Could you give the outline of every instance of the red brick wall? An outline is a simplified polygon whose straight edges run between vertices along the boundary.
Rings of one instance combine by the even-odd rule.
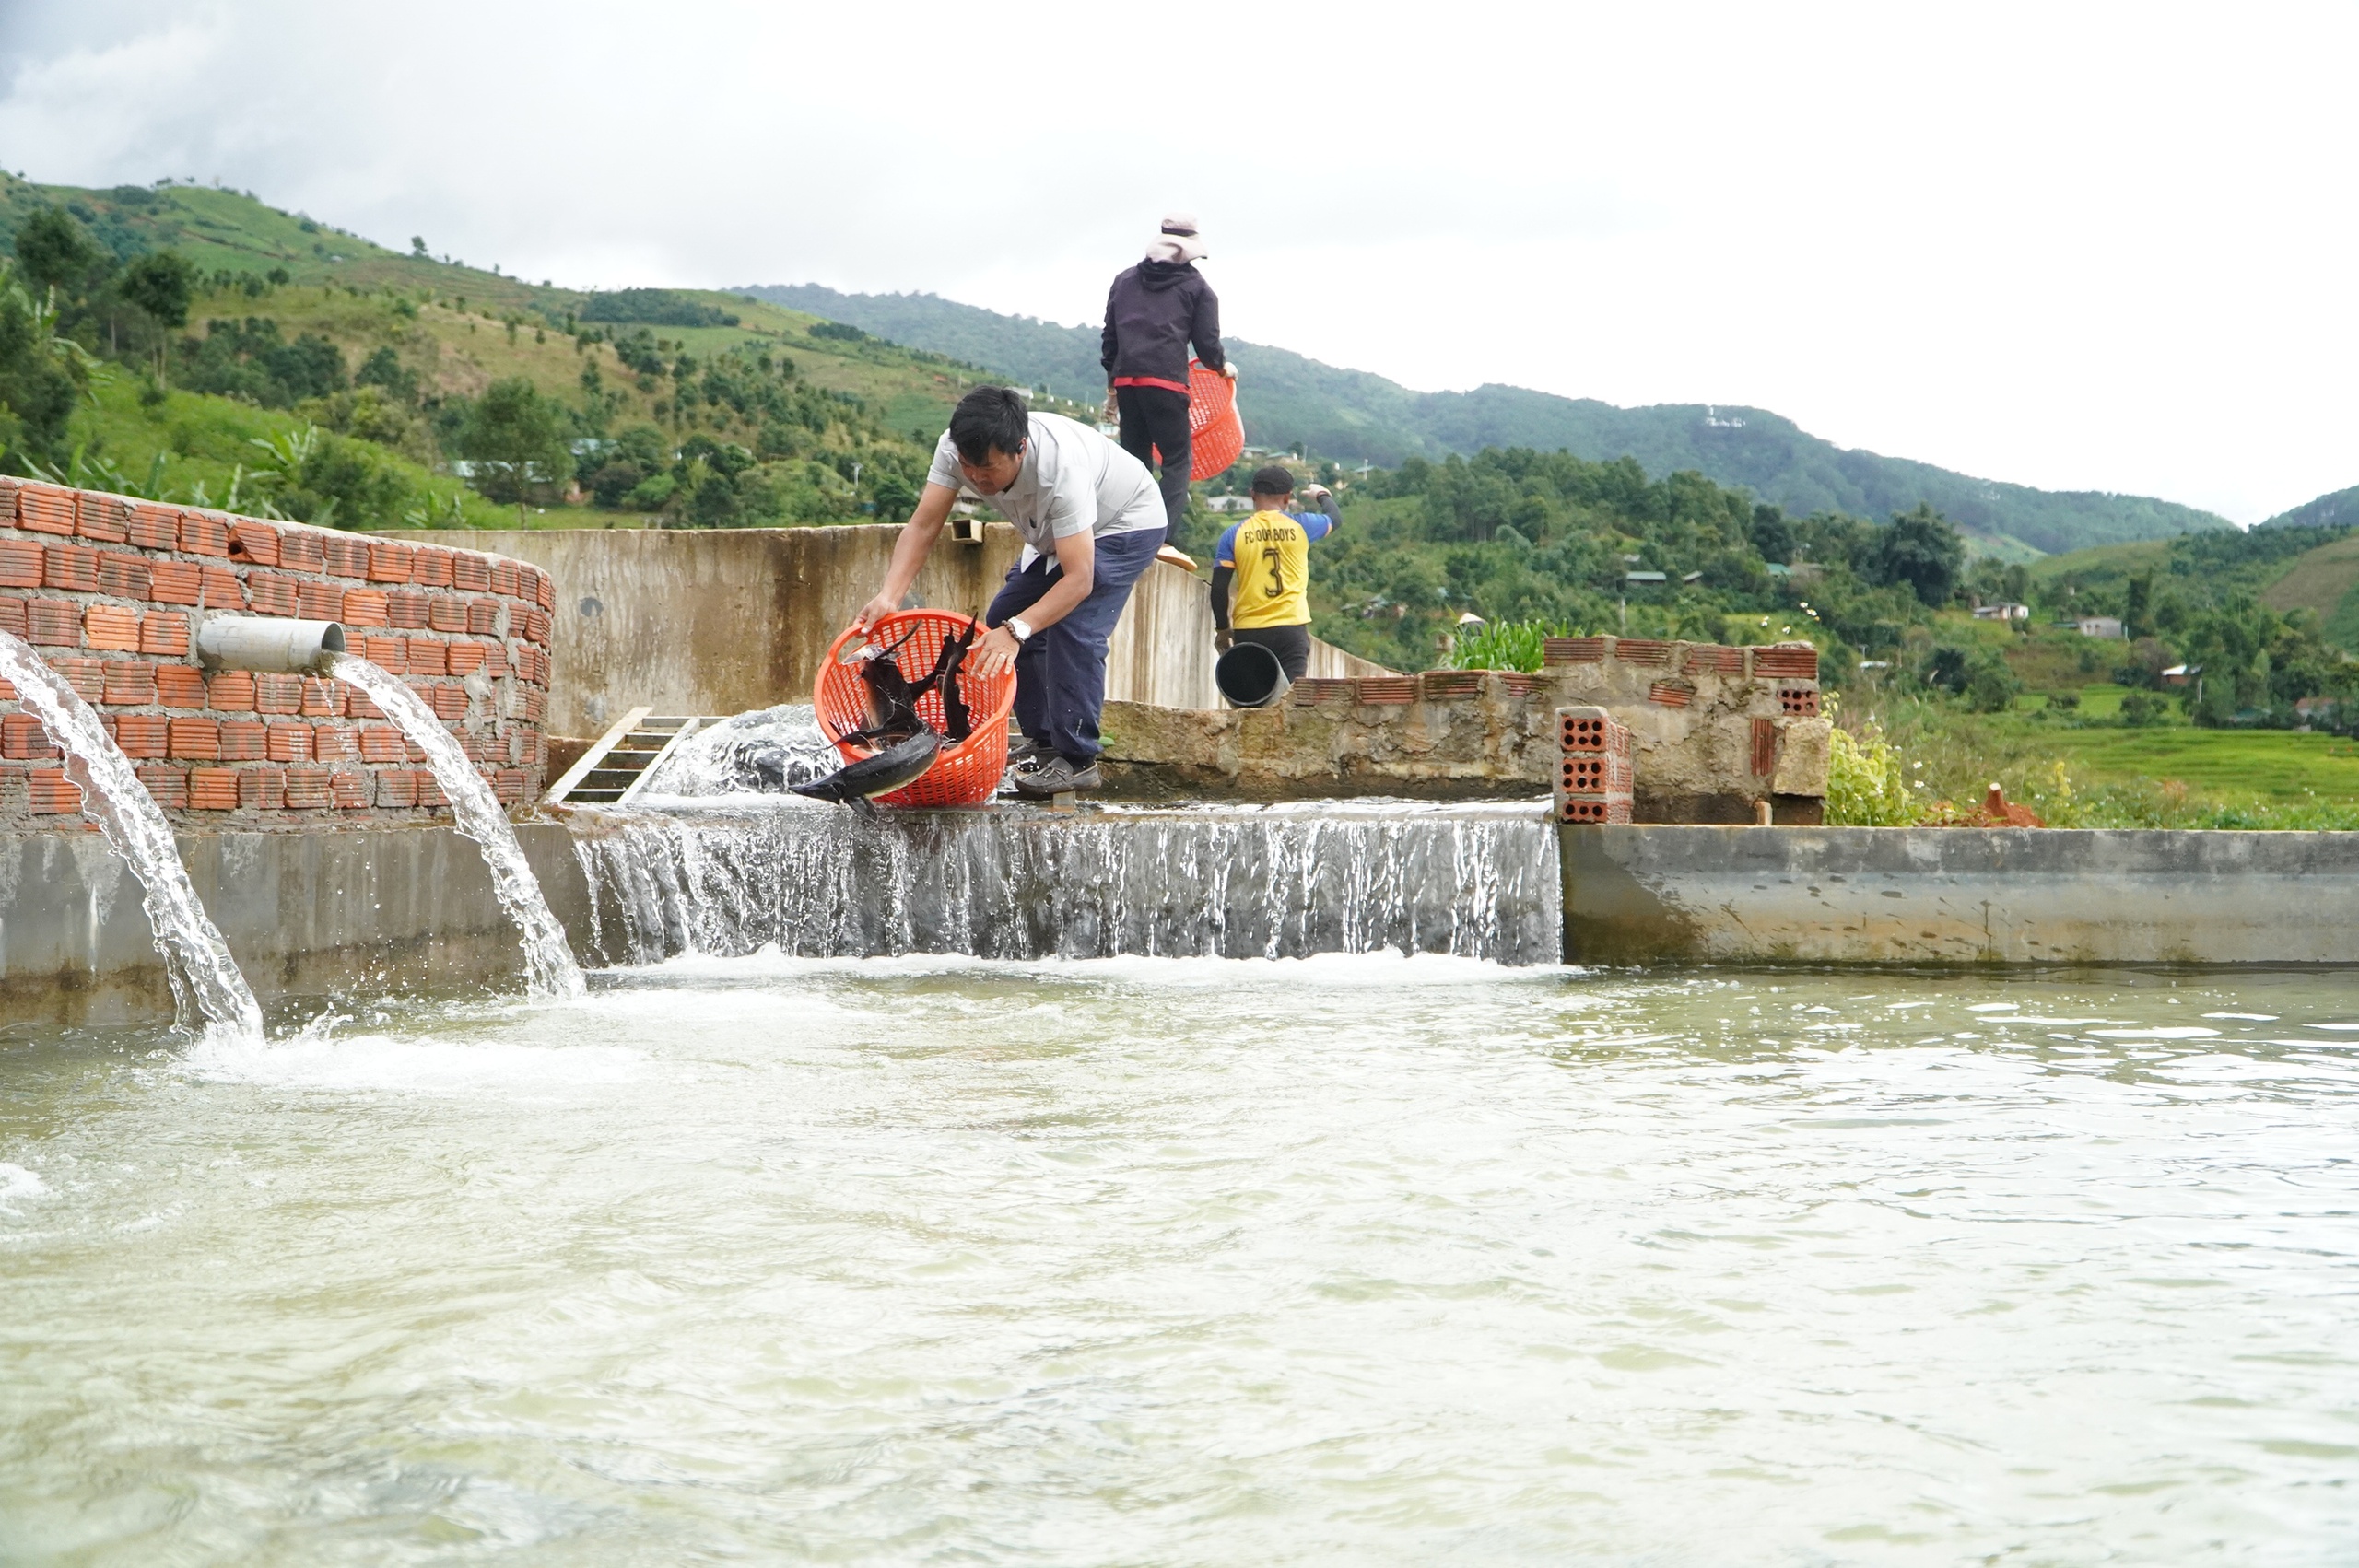
[[[536,796],[543,783],[553,592],[549,576],[531,565],[437,543],[399,542],[0,478],[0,627],[30,643],[96,709],[167,813],[188,824],[299,826],[327,820],[447,818],[447,803],[418,753],[357,688],[312,677],[202,671],[193,651],[195,619],[212,611],[341,621],[351,650],[405,677],[456,735],[505,804]],[[80,804],[40,725],[0,681],[0,827],[56,826]]]

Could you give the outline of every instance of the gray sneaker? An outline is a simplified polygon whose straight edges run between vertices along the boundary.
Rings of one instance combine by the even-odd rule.
[[[1015,784],[1019,792],[1028,797],[1044,798],[1070,791],[1097,789],[1102,785],[1102,777],[1094,761],[1078,767],[1067,757],[1051,753],[1048,758],[1031,770],[1018,774]]]
[[[1018,741],[1011,745],[1008,755],[1008,767],[1019,771],[1029,771],[1058,755],[1052,746],[1026,738]]]

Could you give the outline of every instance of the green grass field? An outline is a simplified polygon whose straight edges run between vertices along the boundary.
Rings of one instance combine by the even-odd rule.
[[[2057,826],[2246,826],[2359,829],[2359,743],[2337,737],[2281,731],[2198,729],[2173,710],[2167,723],[2130,729],[2112,721],[2125,690],[2108,684],[2083,688],[2081,708],[2071,716],[2046,717],[2022,708],[2006,714],[1969,715],[1945,705],[1902,697],[1872,705],[1856,695],[1845,711],[1845,722],[1872,721],[1897,751],[1920,799],[1972,804],[1993,781]]]
[[[2359,805],[2359,744],[2340,737],[2280,731],[2208,730],[2176,724],[2143,728],[2069,728],[2059,725],[2043,726],[2021,735],[2019,743],[2029,753],[2065,762],[2071,770],[2102,782],[2177,784],[2213,793],[2244,793],[2281,802],[2317,800]]]

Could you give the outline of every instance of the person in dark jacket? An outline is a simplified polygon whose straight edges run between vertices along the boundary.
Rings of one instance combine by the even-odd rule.
[[[1100,356],[1117,411],[1122,448],[1152,467],[1157,451],[1161,458],[1160,488],[1168,516],[1168,529],[1175,533],[1184,512],[1191,464],[1189,374],[1190,345],[1206,369],[1236,377],[1220,341],[1217,297],[1192,263],[1204,253],[1192,216],[1167,215],[1143,262],[1119,274],[1109,292]]]

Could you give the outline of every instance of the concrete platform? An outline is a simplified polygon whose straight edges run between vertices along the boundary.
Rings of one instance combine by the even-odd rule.
[[[390,992],[522,989],[522,966],[518,931],[499,905],[479,848],[452,828],[383,826],[336,831],[189,833],[177,839],[195,889],[264,1005],[292,998],[382,997]],[[0,1022],[110,1023],[170,1019],[173,1001],[135,879],[95,832],[0,836]],[[559,825],[524,825],[518,834],[553,910],[571,931],[587,927],[587,886],[569,835]]]
[[[1787,963],[1911,965],[1993,965],[2056,964],[2359,965],[2359,833],[2116,831],[1585,825],[1560,828],[1567,962],[1603,965]]]

